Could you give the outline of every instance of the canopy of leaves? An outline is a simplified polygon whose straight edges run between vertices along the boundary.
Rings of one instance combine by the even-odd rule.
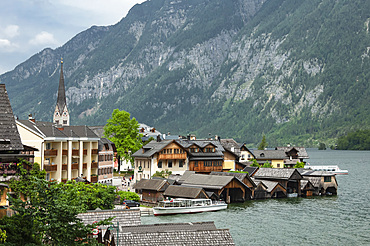
[[[271,163],[267,161],[262,165],[262,168],[272,168],[273,167]]]
[[[337,149],[342,150],[370,150],[370,130],[357,130],[359,131],[351,132],[349,133],[345,136],[340,137],[337,142]]]
[[[269,144],[267,144],[265,135],[263,135],[261,142],[258,146],[258,150],[264,150],[267,146]]]
[[[157,171],[151,176],[153,177],[168,178],[170,174],[171,176],[172,172],[173,171],[170,171],[166,169],[167,170]]]
[[[301,162],[297,161],[296,166],[295,164],[294,168],[304,168],[305,165],[304,162]]]
[[[123,110],[121,111],[118,109],[114,109],[111,118],[107,120],[107,123],[104,128],[104,133],[105,137],[112,141],[115,145],[117,150],[118,155],[128,161],[134,162],[130,154],[134,153],[142,147],[142,142],[141,138],[142,136],[139,132],[139,125],[138,121],[134,118],[131,119],[129,113]]]
[[[249,166],[256,167],[260,167],[260,166],[256,159],[252,159],[252,164]]]
[[[118,191],[117,193],[120,198],[120,201],[122,204],[123,200],[127,200],[140,201],[140,197],[137,193],[133,192],[125,191]]]

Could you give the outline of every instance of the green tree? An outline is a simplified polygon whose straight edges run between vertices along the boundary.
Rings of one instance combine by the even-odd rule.
[[[267,161],[262,165],[262,168],[272,168],[272,164]]]
[[[141,139],[142,135],[140,134],[138,129],[139,125],[138,121],[134,118],[131,119],[129,113],[123,110],[121,111],[118,109],[114,109],[111,118],[107,120],[107,123],[104,128],[104,136],[110,140],[115,144],[117,151],[119,164],[122,157],[133,164],[133,159],[131,155],[142,147],[142,141]],[[119,169],[120,172],[120,165],[118,165]]]
[[[258,150],[264,150],[268,145],[266,141],[266,138],[264,134],[260,144],[258,146]]]
[[[126,199],[127,200],[140,201],[140,197],[137,193],[128,191],[118,191],[117,194],[119,195],[121,203]]]
[[[172,172],[173,171],[170,171],[166,169],[166,170],[159,171],[155,171],[157,172],[153,174],[152,177],[168,178],[170,174],[171,176]]]
[[[319,143],[318,151],[319,150],[326,150],[326,146],[325,143]]]
[[[24,202],[18,197],[7,196],[12,205],[11,209],[17,213],[11,217],[4,217],[0,222],[0,229],[7,231],[7,244],[25,245],[29,244],[38,245],[48,244],[53,245],[83,245],[94,242],[86,237],[96,225],[109,224],[111,219],[105,220],[93,225],[85,225],[77,216],[79,213],[87,211],[83,205],[83,199],[78,199],[79,194],[72,190],[67,188],[60,183],[47,181],[33,176],[30,180],[30,184],[33,188],[27,196],[28,200]],[[74,196],[76,199],[69,199]]]
[[[252,164],[249,166],[256,167],[260,167],[260,166],[257,161],[256,159],[252,159]]]
[[[305,165],[304,162],[301,162],[297,161],[296,166],[295,164],[294,168],[304,168]]]

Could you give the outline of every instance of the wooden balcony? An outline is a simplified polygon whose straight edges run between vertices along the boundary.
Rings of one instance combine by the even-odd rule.
[[[87,169],[87,163],[83,163],[83,169]]]
[[[159,154],[159,155],[158,159],[161,160],[182,160],[180,159],[185,160],[186,158],[186,153],[183,153],[179,154]]]
[[[79,156],[79,149],[73,149],[72,152],[72,156]]]
[[[87,149],[83,149],[83,155],[86,156],[87,154]]]
[[[65,156],[69,155],[68,154],[68,150],[67,149],[63,149],[62,151],[62,155]]]
[[[98,149],[92,149],[91,152],[92,155],[97,155],[98,153]]]
[[[56,149],[48,149],[44,150],[44,156],[57,156],[58,152]]]
[[[99,182],[98,181],[98,176],[91,176],[91,178],[90,182],[95,183]]]
[[[73,163],[72,166],[72,170],[78,170],[79,168],[79,164],[77,163]]]
[[[62,171],[67,171],[68,167],[68,165],[66,164],[62,164]]]
[[[98,168],[98,162],[92,162],[91,165],[91,169],[96,168]]]
[[[47,172],[53,172],[57,171],[57,165],[44,165],[44,170]]]

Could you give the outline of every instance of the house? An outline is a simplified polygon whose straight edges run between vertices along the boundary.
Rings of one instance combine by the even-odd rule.
[[[99,138],[88,126],[58,126],[50,122],[43,122],[37,121],[30,115],[29,120],[16,120],[17,127],[23,143],[39,150],[34,152],[35,156],[35,162],[38,162],[43,170],[47,171],[46,179],[49,180],[65,181],[74,179],[78,177],[84,177],[91,182],[98,182],[98,144]]]
[[[306,169],[300,168],[301,169],[297,169],[304,178],[309,180],[313,186],[315,190],[313,191],[313,195],[329,195],[331,194],[336,195],[337,193],[338,186],[335,174],[324,171],[315,171],[310,169]]]
[[[243,182],[246,186],[248,186],[252,193],[248,196],[246,197],[253,197],[254,195],[254,189],[257,187],[253,180],[252,180],[248,174],[249,173],[243,173],[225,172],[211,172],[210,175],[230,176],[236,177],[237,178]]]
[[[236,177],[232,176],[209,175],[203,174],[194,174],[187,177],[181,185],[191,187],[199,187],[203,188],[206,192],[213,192],[221,199],[228,203],[233,202],[243,202],[246,200],[250,200],[252,192],[249,187]]]
[[[301,186],[300,182],[303,178],[301,174],[295,169],[287,168],[259,168],[258,170],[253,176],[255,179],[262,180],[274,181],[277,182],[283,186],[287,191],[288,197],[289,195],[290,194],[295,195],[295,194],[299,196],[301,195]]]
[[[202,245],[209,246],[217,245],[230,246],[235,245],[228,229],[217,229],[214,224],[214,222],[193,222],[191,223],[165,223],[150,225],[127,226],[120,227],[117,245],[137,246],[158,245],[186,245],[191,246]]]
[[[301,189],[302,197],[308,197],[313,195],[315,191],[315,188],[311,181],[308,179],[302,179],[301,182]]]
[[[159,201],[164,200],[163,194],[169,185],[169,183],[167,180],[157,179],[142,179],[136,183],[133,188],[134,188],[137,193],[141,194],[141,199],[143,202],[156,203]]]
[[[305,162],[304,160],[309,158],[309,157],[305,148],[303,147],[276,147],[275,150],[282,151],[284,151],[286,158],[284,163],[284,167],[288,167],[293,168],[297,163],[298,162]]]
[[[203,188],[197,187],[189,187],[178,185],[169,185],[163,194],[164,197],[177,198],[181,198],[196,199],[200,198],[207,199],[209,198],[206,192]]]
[[[283,198],[287,197],[287,191],[285,187],[284,187],[279,183],[274,181],[264,180],[253,179],[259,186],[255,194],[256,194],[255,200],[256,199],[276,198]]]
[[[284,160],[287,158],[285,152],[282,150],[254,150],[255,159],[256,159],[258,163],[262,166],[265,162],[269,162],[272,166],[274,168],[284,168]]]

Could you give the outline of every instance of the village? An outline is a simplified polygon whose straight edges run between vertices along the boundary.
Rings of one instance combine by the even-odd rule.
[[[336,195],[338,186],[335,174],[303,168],[295,168],[298,163],[306,163],[309,157],[305,148],[293,146],[259,150],[251,150],[243,143],[238,143],[233,139],[226,139],[216,136],[198,140],[195,135],[190,134],[186,136],[163,134],[154,128],[141,123],[138,130],[143,136],[143,142],[154,139],[133,154],[134,163],[122,162],[119,168],[116,157],[117,153],[114,143],[104,137],[103,126],[70,126],[70,119],[66,101],[63,71],[63,63],[61,63],[58,97],[53,117],[53,122],[38,121],[30,114],[28,120],[21,120],[14,117],[6,89],[4,84],[0,84],[0,132],[0,188],[1,192],[0,203],[0,216],[11,215],[10,205],[6,195],[13,193],[7,184],[16,172],[14,165],[21,158],[33,163],[37,162],[46,173],[46,180],[66,183],[71,180],[83,180],[89,183],[100,183],[135,192],[140,195],[140,204],[149,207],[155,206],[161,201],[175,198],[198,199],[208,199],[230,203],[241,203],[248,200],[315,196],[324,195]],[[89,211],[79,217],[86,223],[92,223],[97,220],[113,216],[112,227],[100,227],[100,236],[110,234],[104,238],[116,237],[116,245],[146,245],[164,237],[182,243],[196,239],[200,242],[209,242],[198,245],[234,245],[228,229],[217,229],[212,222],[207,223],[148,225],[140,225],[141,209],[129,209],[118,204],[115,210],[107,211]],[[133,175],[122,184],[122,178],[114,174],[116,170],[127,171],[133,170]],[[149,239],[145,236],[153,232],[157,235]],[[113,227],[117,230],[117,234],[113,234]],[[188,232],[183,234],[179,237],[181,231]]]

